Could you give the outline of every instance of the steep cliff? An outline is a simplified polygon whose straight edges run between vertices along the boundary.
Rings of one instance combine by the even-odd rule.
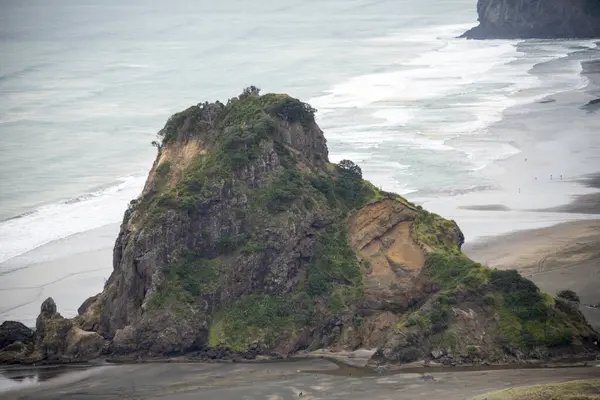
[[[349,161],[330,164],[325,138],[314,120],[314,110],[308,105],[283,94],[260,95],[254,87],[225,103],[201,103],[171,117],[159,135],[158,154],[141,196],[126,211],[114,249],[114,270],[102,293],[85,301],[71,325],[43,307],[43,320],[65,328],[63,334],[51,336],[42,328],[33,353],[39,355],[42,342],[49,356],[85,359],[101,350],[114,358],[158,357],[185,354],[199,358],[286,356],[300,350],[379,348],[371,362],[405,362],[421,359],[438,359],[444,362],[512,361],[525,357],[596,352],[593,342],[598,337],[575,308],[540,292],[531,282],[512,272],[494,271],[471,261],[460,253],[464,237],[456,224],[412,204],[396,194],[384,192],[362,179],[361,168]],[[87,332],[103,336],[108,344],[98,341],[84,351],[75,351],[73,346],[54,346],[48,338],[63,337],[76,329],[80,336]]]
[[[478,39],[507,38],[600,38],[600,0],[478,0],[477,7],[479,25],[466,32],[463,37]]]

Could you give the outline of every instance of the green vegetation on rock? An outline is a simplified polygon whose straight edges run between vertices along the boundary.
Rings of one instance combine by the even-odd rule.
[[[338,293],[339,300],[360,296],[362,287],[362,277],[359,265],[355,254],[348,244],[347,231],[343,224],[332,224],[325,229],[318,239],[315,253],[307,271],[307,275],[305,285],[305,290],[310,296],[314,296],[324,294],[330,294],[334,288],[342,286],[355,288],[357,293],[351,294],[342,294]]]
[[[450,292],[464,290],[476,290],[488,284],[491,273],[490,269],[482,265],[471,260],[462,254],[457,254],[453,252],[435,252],[429,253],[426,257],[426,265],[427,271],[433,280],[441,286],[443,290]]]
[[[234,173],[247,166],[264,152],[264,146],[272,141],[283,164],[289,166],[293,157],[282,143],[282,138],[278,137],[278,120],[282,119],[291,123],[298,122],[305,124],[313,120],[315,110],[308,105],[286,95],[275,94],[259,95],[258,89],[248,89],[238,98],[231,98],[226,105],[218,102],[213,104],[206,103],[193,106],[182,112],[173,115],[158,136],[162,138],[161,149],[176,141],[184,141],[200,136],[212,150],[207,154],[196,157],[186,171],[182,180],[169,189],[148,199],[142,198],[143,206],[152,214],[166,214],[168,210],[189,210],[210,200],[223,185],[233,186]],[[171,165],[162,163],[157,169],[156,174],[160,178],[168,173]],[[187,131],[182,128],[188,126]]]
[[[247,351],[254,346],[260,345],[273,346],[285,330],[293,331],[297,326],[303,326],[311,321],[313,310],[313,306],[309,298],[303,292],[285,299],[277,296],[262,294],[253,294],[226,307],[216,314],[209,329],[209,344],[214,347],[222,346],[241,352]]]
[[[580,299],[578,295],[573,290],[567,289],[566,290],[562,290],[557,293],[557,297],[562,299],[576,303],[580,303]]]
[[[494,270],[489,281],[493,291],[495,307],[499,315],[499,329],[502,335],[502,340],[505,345],[527,349],[531,349],[539,346],[545,348],[571,344],[576,336],[580,327],[574,326],[574,321],[561,311],[554,308],[554,301],[551,296],[541,292],[532,282],[524,278],[515,270],[504,271]]]
[[[581,329],[585,329],[584,325],[578,326],[577,320],[554,307],[554,298],[540,291],[534,283],[524,278],[516,270],[493,270],[474,262],[463,255],[444,252],[435,252],[427,255],[426,265],[428,274],[441,288],[436,301],[429,312],[420,311],[409,318],[407,322],[420,325],[424,330],[433,332],[442,330],[446,321],[448,303],[455,302],[458,295],[466,296],[471,292],[471,298],[478,302],[483,301],[483,306],[492,309],[498,316],[499,341],[506,347],[526,350],[538,347],[548,348],[571,344]],[[437,329],[433,328],[438,320]]]
[[[453,235],[450,233],[457,228],[453,222],[445,219],[435,214],[422,209],[412,226],[412,233],[413,239],[424,244],[437,251],[454,254],[460,254],[460,250],[456,243],[452,239]]]
[[[305,282],[294,293],[283,295],[252,295],[233,303],[217,314],[210,327],[210,346],[224,346],[237,351],[247,351],[253,344],[262,343],[268,345],[274,345],[278,337],[286,330],[295,330],[309,325],[316,318],[314,308],[317,298],[327,299],[328,308],[331,313],[344,312],[361,298],[363,289],[361,272],[355,254],[349,247],[346,228],[343,224],[332,224],[325,228],[318,239],[313,259],[308,267]]]
[[[195,303],[197,298],[202,296],[213,295],[221,287],[223,276],[223,265],[219,259],[214,259],[210,260],[201,258],[194,254],[187,253],[171,264],[164,270],[165,280],[153,296],[149,301],[149,305],[150,309],[165,308],[172,309],[176,311],[183,311],[188,309]]]
[[[331,206],[340,208],[345,211],[362,206],[368,201],[372,199],[381,198],[382,196],[379,190],[369,182],[362,179],[362,173],[359,166],[348,160],[343,160],[339,163],[344,166],[335,165],[334,169],[334,173],[326,175],[322,174],[318,174],[314,175],[309,178],[311,185],[325,196]]]

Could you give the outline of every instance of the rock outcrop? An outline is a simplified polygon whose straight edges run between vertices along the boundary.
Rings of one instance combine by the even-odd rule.
[[[85,331],[76,326],[75,321],[62,317],[57,311],[56,304],[52,298],[48,298],[42,304],[40,313],[36,321],[36,332],[29,330],[31,336],[17,337],[13,335],[9,338],[13,343],[0,351],[0,362],[9,363],[66,363],[91,360],[99,356],[104,347],[106,342],[98,333]],[[28,333],[22,329],[23,334]]]
[[[85,301],[74,320],[62,319],[51,299],[43,303],[32,346],[25,353],[31,359],[61,362],[94,358],[102,352],[114,359],[138,359],[184,355],[198,359],[255,356],[284,357],[302,350],[331,349],[335,350],[378,349],[371,363],[414,361],[418,359],[435,359],[442,362],[517,361],[522,358],[594,353],[597,336],[580,314],[539,291],[534,284],[511,272],[493,271],[466,258],[459,250],[465,239],[457,225],[408,202],[396,194],[383,192],[364,180],[359,167],[347,159],[336,165],[329,162],[325,137],[314,120],[314,110],[308,105],[286,95],[260,95],[254,87],[225,103],[201,103],[171,117],[159,135],[158,154],[140,198],[133,200],[125,214],[114,249],[114,269],[102,293]]]
[[[477,7],[479,25],[466,32],[463,37],[475,39],[488,39],[501,38],[505,39],[518,38],[600,38],[600,2],[595,0],[478,0]]]

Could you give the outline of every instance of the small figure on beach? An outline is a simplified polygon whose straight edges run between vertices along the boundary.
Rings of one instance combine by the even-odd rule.
[[[553,178],[552,173],[550,176],[551,181]]]
[[[562,180],[562,173],[560,176],[560,180]]]
[[[521,189],[519,187],[518,192],[521,193]]]

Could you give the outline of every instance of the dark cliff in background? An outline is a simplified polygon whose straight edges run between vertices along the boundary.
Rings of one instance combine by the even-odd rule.
[[[466,32],[462,37],[475,39],[514,38],[600,38],[600,0],[478,0],[477,6],[479,25]]]

